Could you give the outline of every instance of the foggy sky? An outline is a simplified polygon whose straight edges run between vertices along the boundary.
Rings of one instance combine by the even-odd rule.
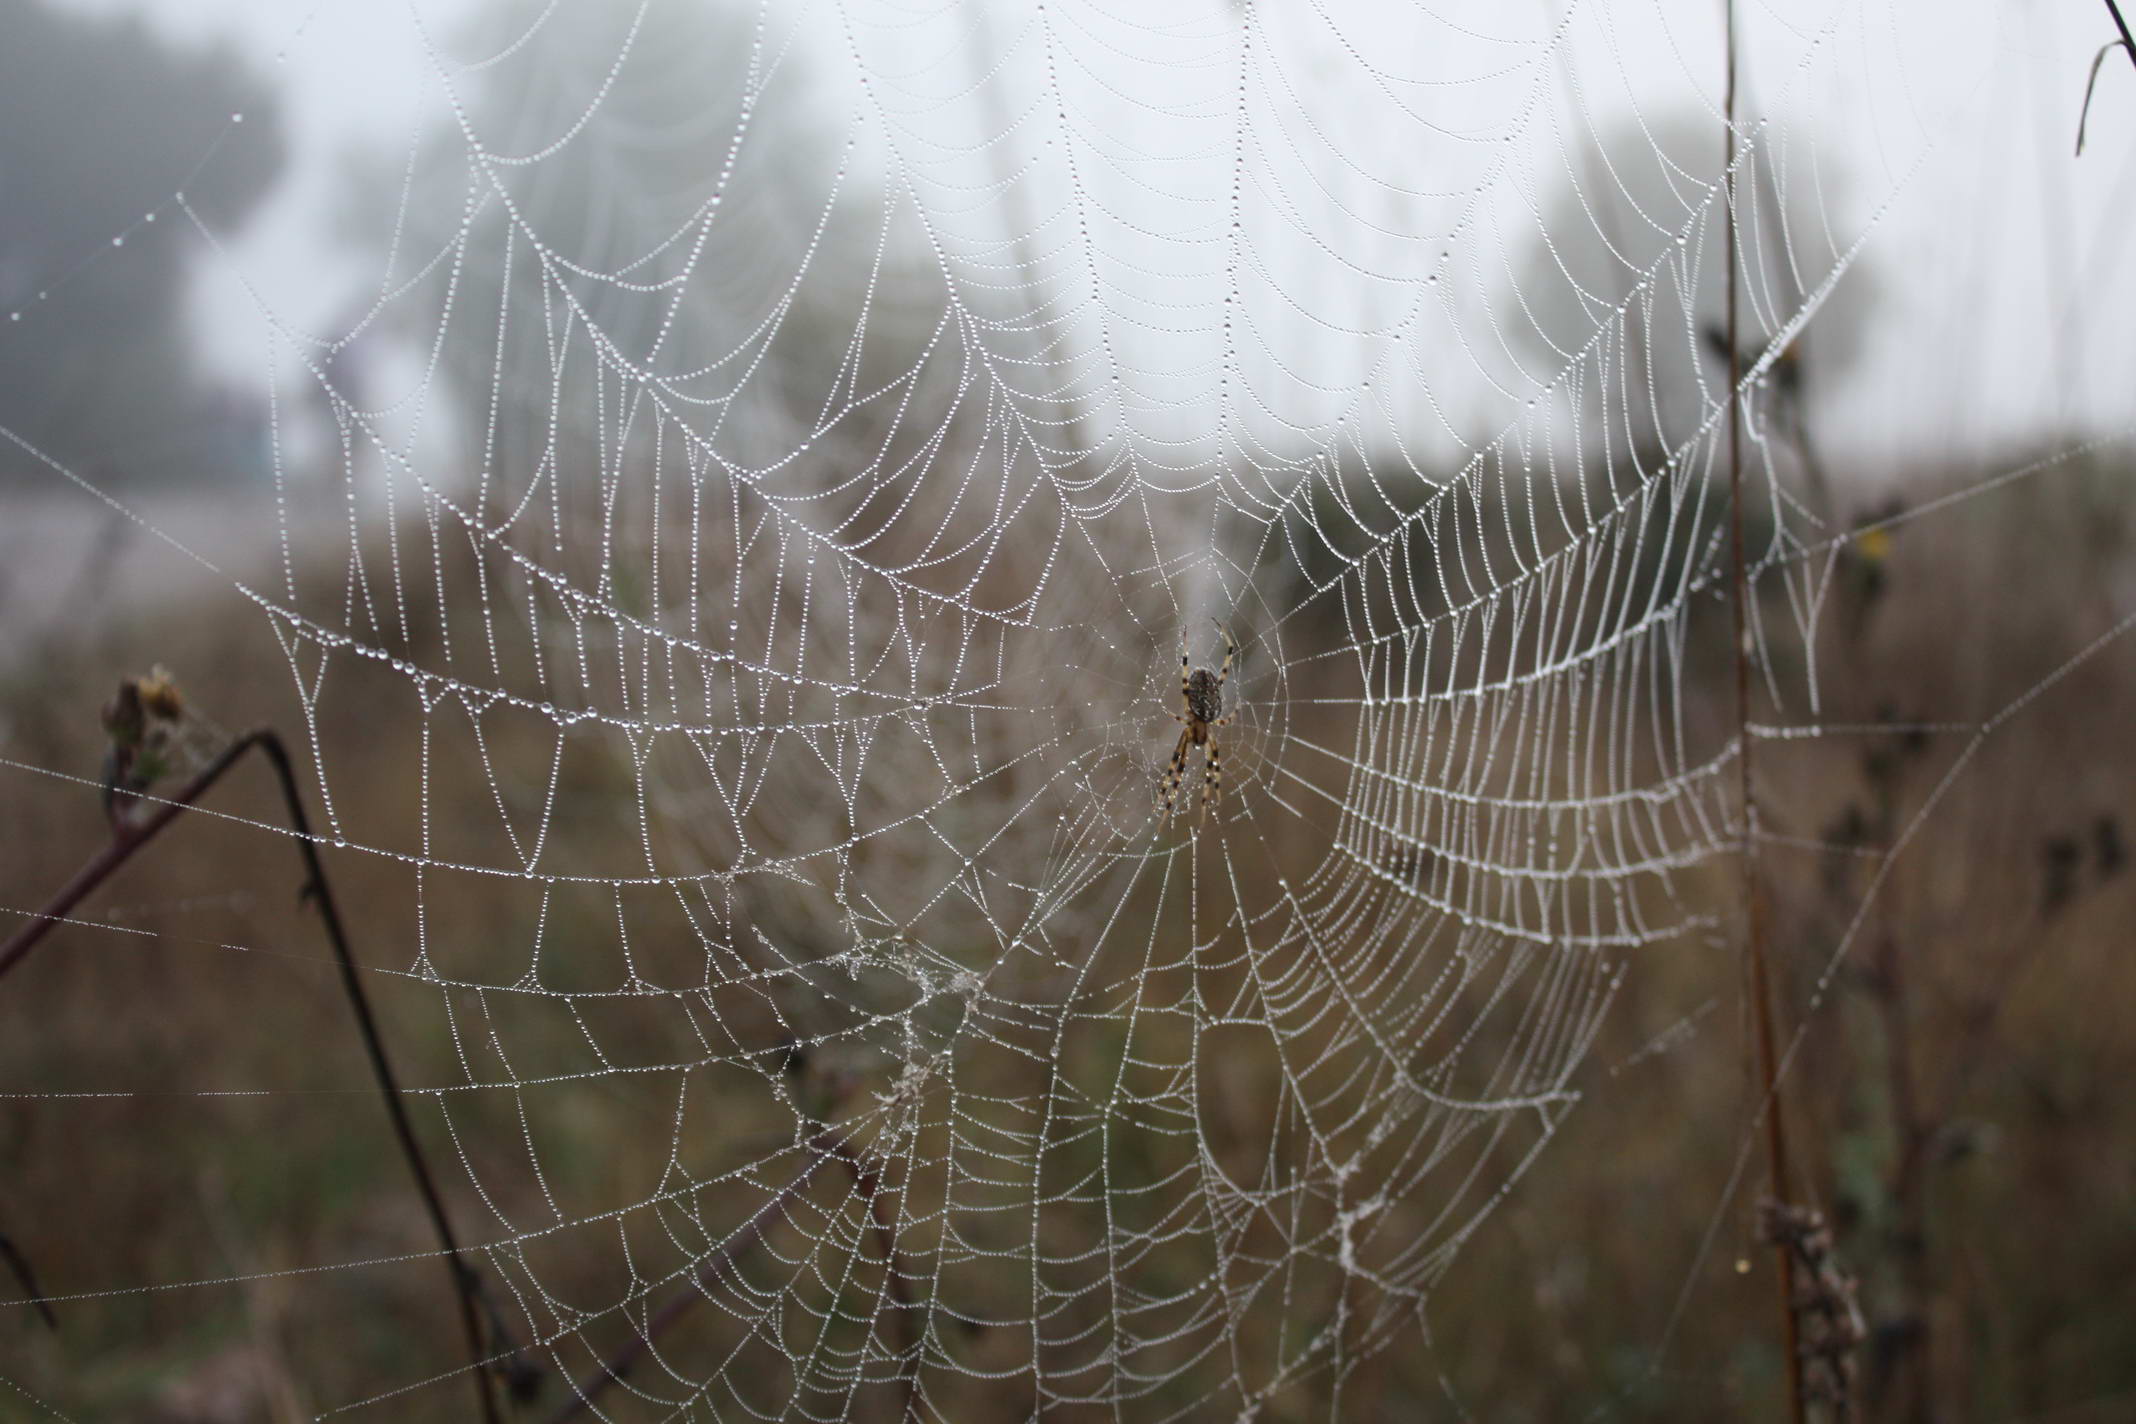
[[[1820,393],[1821,438],[1855,471],[1921,463],[1924,450],[1953,458],[2049,434],[2125,429],[2136,324],[2099,315],[2136,312],[2126,235],[2136,214],[2136,74],[2116,60],[2101,77],[2084,158],[2070,155],[2086,67],[2109,27],[2092,4],[1889,3],[1743,8],[1745,103],[1846,169],[1812,185],[1833,199],[1836,249],[1860,242],[1860,280],[1875,280],[1877,321],[1844,389]],[[1442,229],[1469,208],[1482,214],[1455,249],[1440,336],[1407,377],[1430,395],[1383,417],[1411,439],[1452,449],[1517,423],[1530,366],[1500,331],[1512,307],[1496,223],[1512,232],[1578,134],[1664,112],[1717,111],[1720,92],[1718,5],[1657,4],[1254,7],[1260,43],[1284,48],[1281,73],[1294,92],[1256,92],[1254,108],[1270,142],[1328,143],[1344,155],[1312,171],[1356,170],[1347,200],[1374,202],[1396,187],[1444,194],[1352,210],[1410,234],[1379,239],[1348,217],[1283,211],[1314,196],[1303,180],[1247,199],[1260,291],[1247,291],[1271,356],[1240,355],[1241,372],[1274,395],[1284,421],[1327,419],[1335,405],[1273,371],[1280,364],[1347,389],[1385,354],[1363,330],[1395,287],[1345,276],[1345,262],[1412,282],[1428,269]],[[235,39],[281,93],[290,155],[283,182],[248,225],[200,263],[193,308],[210,358],[239,378],[263,381],[269,344],[263,310],[296,331],[322,333],[381,279],[381,254],[353,249],[344,230],[352,153],[392,164],[447,114],[430,44],[448,57],[472,6],[464,0],[403,7],[265,0],[70,0],[80,10],[140,12],[180,44]],[[1035,166],[1025,201],[1048,220],[1075,205],[1061,154],[1117,227],[1092,239],[1109,281],[1161,254],[1202,270],[1155,283],[1208,317],[1226,289],[1219,224],[1180,216],[1221,193],[1229,159],[1206,142],[1230,123],[1222,105],[1160,130],[1147,106],[1229,93],[1235,7],[1220,3],[1161,31],[1137,29],[1139,10],[1061,14],[1050,34],[1077,112],[1065,125],[1035,103],[1014,144]],[[956,210],[956,184],[990,171],[953,145],[999,119],[969,83],[975,31],[969,13],[892,27],[868,4],[767,10],[773,31],[792,37],[811,87],[781,96],[858,117],[864,155],[897,165],[968,259],[1014,212]],[[1114,350],[1157,412],[1120,416],[1158,432],[1218,425],[1211,332],[1183,335],[1114,291]],[[996,6],[979,34],[1011,54],[1001,82],[1012,98],[1046,92],[1027,4]],[[1106,147],[1118,131],[1173,156],[1160,194],[1108,171]],[[1178,60],[1177,72],[1121,59],[1122,36]],[[1070,242],[1048,280],[1081,282]],[[878,81],[868,107],[855,108],[861,71]],[[1376,68],[1399,75],[1379,90],[1360,76]],[[1830,300],[1852,300],[1850,272]]]

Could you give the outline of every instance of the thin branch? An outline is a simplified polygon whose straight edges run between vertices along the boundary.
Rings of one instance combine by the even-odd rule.
[[[480,1278],[463,1258],[445,1206],[416,1139],[320,859],[291,762],[283,742],[271,728],[259,728],[235,739],[156,813],[135,829],[116,821],[113,841],[95,856],[0,951],[0,977],[15,968],[68,913],[219,780],[250,749],[258,747],[275,768],[307,879],[302,894],[317,907],[336,956],[344,989],[399,1145],[424,1201],[452,1277],[463,1328],[474,1365],[474,1382],[485,1424],[497,1424],[500,1418],[492,1391],[479,1313]]]
[[[851,1150],[842,1136],[826,1129],[807,1142],[808,1157],[794,1177],[751,1216],[698,1266],[691,1281],[668,1299],[631,1340],[604,1361],[596,1372],[574,1384],[572,1396],[551,1417],[550,1424],[562,1424],[590,1408],[597,1397],[622,1379],[652,1349],[658,1338],[708,1296],[712,1287],[727,1275],[741,1255],[763,1237],[776,1217],[809,1186],[824,1163],[835,1159],[852,1160]]]
[[[1769,1196],[1783,1207],[1787,1204],[1788,1156],[1776,1076],[1765,931],[1765,909],[1756,855],[1757,821],[1750,714],[1749,576],[1745,550],[1741,436],[1742,366],[1738,332],[1739,253],[1736,190],[1736,111],[1737,81],[1734,2],[1727,0],[1725,11],[1726,78],[1724,124],[1724,180],[1726,187],[1726,330],[1730,383],[1728,416],[1736,711],[1742,829],[1743,896],[1746,926],[1746,968],[1768,1158]],[[1799,1424],[1805,1420],[1804,1375],[1795,1302],[1794,1255],[1783,1245],[1776,1245],[1789,1386],[1790,1419]]]
[[[2115,0],[2105,0],[2106,5],[2120,33],[2122,46],[2126,47],[2131,57],[2132,65],[2136,65],[2136,36],[2132,36],[2130,27],[2123,17]]]
[[[879,1170],[866,1165],[846,1137],[826,1129],[808,1142],[809,1158],[794,1176],[698,1266],[690,1283],[671,1296],[632,1339],[605,1360],[596,1371],[574,1385],[572,1396],[551,1416],[550,1424],[564,1424],[592,1407],[597,1397],[622,1379],[652,1350],[658,1338],[709,1296],[710,1289],[728,1275],[742,1254],[762,1239],[775,1217],[808,1188],[826,1161],[840,1160],[852,1171],[856,1191],[868,1200],[872,1230],[883,1254],[890,1298],[902,1321],[912,1304],[895,1247],[895,1223],[883,1215]],[[899,1353],[913,1357],[899,1373],[904,1385],[905,1416],[910,1416],[917,1387],[917,1358],[910,1342]]]
[[[2117,48],[2127,51],[2131,57],[2132,64],[2136,64],[2136,44],[2127,39],[2124,25],[2124,38],[2108,42],[2097,51],[2091,65],[2084,98],[2080,111],[2080,119],[2075,148],[2075,156],[2081,157],[2084,150],[2089,111],[2099,73],[2108,55]],[[2117,9],[2114,15],[2118,23],[2120,17]]]
[[[50,901],[32,916],[29,923],[0,946],[0,978],[14,969],[37,945],[84,898],[203,795],[256,740],[258,732],[233,741],[198,774],[145,821],[131,830],[116,824],[112,841],[86,863]]]
[[[881,1188],[881,1167],[865,1165],[849,1147],[838,1151],[851,1170],[857,1192],[867,1200],[873,1231],[883,1258],[887,1293],[898,1323],[900,1371],[903,1401],[900,1420],[914,1417],[919,1367],[918,1342],[911,1338],[910,1322],[912,1303],[902,1262],[897,1252],[895,1220],[887,1214],[889,1201]]]
[[[2088,113],[2099,72],[2108,54],[2118,46],[2129,55],[2132,66],[2136,66],[2136,41],[2115,0],[2104,0],[2121,38],[2102,46],[2093,59],[2081,111],[2075,151],[2078,157],[2083,153]]]
[[[60,1327],[51,1302],[45,1297],[29,1261],[5,1233],[0,1233],[0,1259],[4,1259],[23,1290],[26,1297],[49,1328],[56,1332]]]

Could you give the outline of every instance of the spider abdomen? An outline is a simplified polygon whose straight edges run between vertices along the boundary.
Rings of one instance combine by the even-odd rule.
[[[1205,668],[1193,671],[1186,683],[1184,694],[1188,713],[1194,722],[1205,724],[1218,721],[1222,715],[1222,698],[1220,681],[1217,675]]]

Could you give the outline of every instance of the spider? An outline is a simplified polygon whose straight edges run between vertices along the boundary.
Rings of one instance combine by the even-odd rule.
[[[1219,797],[1221,782],[1221,745],[1212,732],[1233,720],[1223,710],[1222,691],[1238,649],[1228,627],[1216,625],[1227,647],[1220,669],[1193,668],[1183,641],[1181,655],[1181,694],[1185,711],[1169,714],[1185,725],[1163,777],[1160,823],[1170,818],[1176,808],[1191,746],[1205,747],[1205,769],[1199,815],[1205,817],[1209,805]]]

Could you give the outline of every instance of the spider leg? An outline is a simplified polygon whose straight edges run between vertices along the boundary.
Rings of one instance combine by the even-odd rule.
[[[1190,728],[1183,731],[1164,775],[1161,796],[1160,824],[1165,823],[1173,813],[1183,779],[1188,749],[1191,743],[1192,732]]]
[[[1222,623],[1216,623],[1217,627],[1224,637],[1226,645],[1226,652],[1218,676],[1218,687],[1221,688],[1227,679],[1238,649],[1230,629]]]
[[[1198,818],[1204,821],[1209,807],[1220,796],[1221,776],[1221,748],[1213,738],[1206,743],[1204,783]]]

